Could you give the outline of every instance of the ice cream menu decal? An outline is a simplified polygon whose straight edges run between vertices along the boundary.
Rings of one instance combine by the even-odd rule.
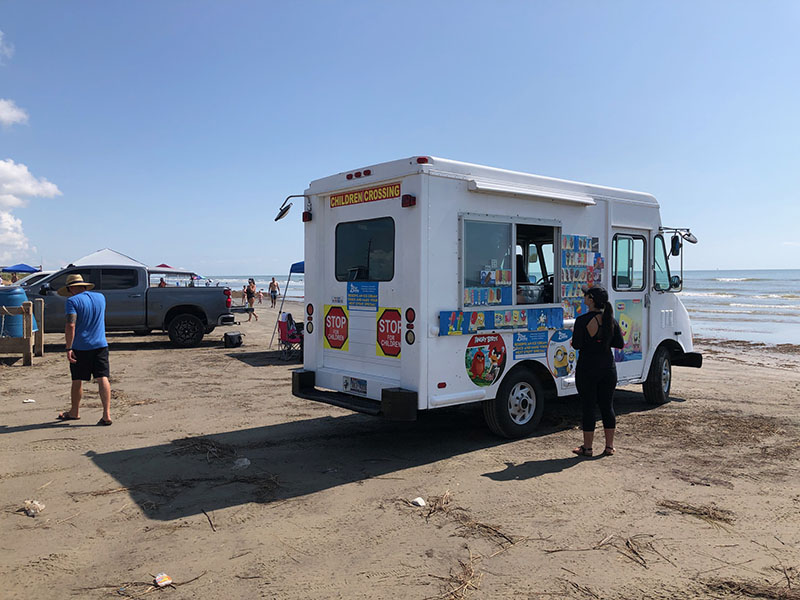
[[[603,256],[599,251],[599,237],[572,235],[562,235],[561,244],[561,294],[564,319],[572,319],[585,312],[587,308],[583,302],[583,286],[591,287],[601,282],[603,270],[605,265]]]

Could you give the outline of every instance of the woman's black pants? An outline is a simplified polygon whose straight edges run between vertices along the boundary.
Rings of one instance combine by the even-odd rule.
[[[613,405],[613,397],[617,382],[617,375],[615,367],[610,369],[579,371],[576,375],[576,385],[582,404],[582,430],[586,432],[594,431],[596,422],[595,405],[599,405],[603,423],[604,429],[615,429],[616,421]]]

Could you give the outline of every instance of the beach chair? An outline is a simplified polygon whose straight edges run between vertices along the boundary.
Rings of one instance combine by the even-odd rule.
[[[299,327],[294,321],[290,313],[283,313],[278,321],[279,339],[279,345],[282,359],[287,361],[293,359],[302,358],[303,346],[303,335]]]

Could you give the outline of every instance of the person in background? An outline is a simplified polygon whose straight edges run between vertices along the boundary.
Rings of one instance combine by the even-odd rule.
[[[247,286],[245,285],[242,290],[242,304],[243,306],[246,305],[247,301]]]
[[[72,380],[71,389],[71,410],[58,414],[57,419],[63,421],[80,419],[79,409],[82,397],[83,381],[89,381],[93,375],[98,384],[103,413],[98,425],[111,425],[110,410],[111,391],[109,381],[110,371],[108,346],[105,334],[105,316],[106,300],[102,294],[93,292],[94,284],[84,281],[80,274],[67,275],[66,285],[58,290],[59,295],[67,298],[65,305],[66,320],[65,331],[66,354],[69,362]]]
[[[596,422],[595,405],[599,406],[603,423],[605,438],[605,449],[602,456],[610,456],[615,454],[614,439],[616,424],[616,419],[613,407],[613,397],[617,381],[617,373],[613,354],[611,348],[622,348],[624,344],[620,328],[614,317],[614,312],[606,290],[599,285],[590,288],[584,287],[584,301],[588,309],[587,313],[577,317],[573,330],[572,347],[579,351],[576,373],[576,386],[581,400],[583,417],[582,418],[583,444],[571,451],[579,456],[591,457]]]
[[[10,281],[12,285],[16,283],[18,280],[17,274],[16,273],[12,273]]]
[[[164,278],[162,276],[159,281],[158,287],[161,288],[167,287],[167,284]]]
[[[269,286],[269,291],[271,299],[271,308],[276,308],[276,302],[278,295],[280,292],[279,284],[278,284],[273,276]]]
[[[258,304],[262,304],[263,300],[263,289],[259,289],[257,295],[258,300]]]
[[[248,311],[249,312],[248,323],[254,315],[257,322],[259,318],[255,312],[254,307],[256,292],[256,285],[254,279],[250,277],[248,286],[245,287],[246,298],[249,306]]]

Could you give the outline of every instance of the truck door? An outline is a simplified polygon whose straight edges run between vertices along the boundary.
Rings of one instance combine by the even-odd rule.
[[[623,334],[624,344],[623,349],[614,349],[615,358],[619,382],[632,381],[641,379],[647,354],[649,314],[649,304],[647,296],[649,271],[647,264],[649,230],[613,228],[611,281],[612,289],[610,295],[614,304],[614,312]]]
[[[325,279],[330,287],[328,298],[331,304],[325,307],[324,322],[323,367],[349,372],[356,379],[376,379],[387,385],[400,379],[401,324],[402,304],[396,282],[399,276],[396,243],[400,236],[400,219],[376,211],[374,206],[360,208],[330,209],[339,222],[326,231],[326,246],[332,250],[326,260],[328,267]],[[356,381],[348,380],[344,387],[361,385]],[[366,390],[352,389],[347,391],[366,394]],[[378,334],[379,328],[383,333],[379,340]]]
[[[134,268],[118,267],[107,267],[100,270],[100,283],[95,289],[103,294],[106,298],[106,326],[110,328],[122,329],[144,326],[146,318],[145,299],[145,291],[149,283],[143,270]]]

